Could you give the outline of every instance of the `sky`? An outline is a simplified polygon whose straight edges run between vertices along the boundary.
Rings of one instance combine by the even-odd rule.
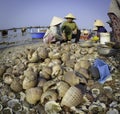
[[[76,18],[76,20],[75,21],[80,29],[86,28],[87,29],[92,29],[93,27],[94,20],[99,19],[103,21],[107,30],[110,30],[110,28],[108,24],[105,22],[109,20],[108,14],[107,16],[111,0],[0,0],[0,30],[3,29],[15,28],[19,27],[38,26],[49,26],[53,16],[55,16],[63,18],[69,13],[72,13]]]

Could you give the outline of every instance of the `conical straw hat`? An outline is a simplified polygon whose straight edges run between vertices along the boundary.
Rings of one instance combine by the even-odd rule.
[[[89,31],[88,30],[84,30],[83,34],[84,33],[85,34],[89,34]]]
[[[52,19],[52,22],[51,20],[50,26],[54,26],[59,24],[63,22],[65,20],[62,18],[54,16]]]
[[[76,19],[76,17],[71,13],[70,13],[64,17],[64,18],[68,19],[66,18]]]
[[[94,25],[95,26],[104,26],[103,22],[102,21],[98,19],[99,20],[95,20]]]

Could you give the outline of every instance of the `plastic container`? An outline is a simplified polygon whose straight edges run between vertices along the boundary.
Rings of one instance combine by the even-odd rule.
[[[106,42],[110,42],[110,33],[100,33],[100,44],[105,44]]]
[[[32,38],[43,38],[45,34],[45,32],[39,32],[37,33],[36,31],[35,33],[31,33]]]

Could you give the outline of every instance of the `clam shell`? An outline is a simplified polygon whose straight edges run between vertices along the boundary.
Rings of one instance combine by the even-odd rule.
[[[90,64],[89,60],[80,60],[79,63],[80,67],[83,68],[88,69],[89,68],[91,64]]]
[[[36,88],[31,88],[26,90],[26,101],[30,104],[36,104],[39,100],[40,102],[40,100],[42,93],[42,89],[38,87],[34,87]]]
[[[43,86],[43,92],[44,92],[51,88],[51,87],[56,85],[56,81],[50,80],[46,82],[45,82]]]
[[[63,81],[61,81],[57,83],[57,88],[59,95],[60,98],[64,96],[67,91],[70,87],[71,86],[67,83]]]
[[[64,105],[68,107],[71,107],[79,105],[81,102],[82,104],[83,99],[83,95],[81,91],[81,90],[74,86],[71,86],[65,94],[61,102],[62,107]]]
[[[63,80],[72,86],[73,85],[79,84],[79,77],[77,77],[73,71],[68,71],[70,72],[67,72],[63,75],[64,79]]]
[[[47,90],[49,91],[44,92],[41,97],[41,102],[42,104],[49,101],[56,101],[58,96],[59,95],[55,92],[57,91],[51,90]]]
[[[30,53],[28,54],[28,58],[29,62],[37,62],[39,59],[37,51],[36,51],[32,53]]]
[[[43,87],[43,85],[48,81],[46,79],[42,78],[40,78],[39,83],[38,81],[37,87]]]

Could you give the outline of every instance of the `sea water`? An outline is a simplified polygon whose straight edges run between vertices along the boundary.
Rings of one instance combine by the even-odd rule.
[[[31,42],[32,40],[30,29],[27,29],[26,32],[22,33],[21,30],[22,29],[16,29],[16,31],[14,30],[8,30],[8,34],[6,36],[2,36],[2,34],[0,31],[0,48],[3,48],[11,46],[23,44]]]

